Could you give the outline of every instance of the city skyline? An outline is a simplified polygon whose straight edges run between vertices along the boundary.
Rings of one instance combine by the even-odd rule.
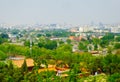
[[[90,24],[92,21],[96,23],[100,22],[107,23],[120,23],[120,15],[119,17],[120,11],[120,4],[119,6],[120,1],[118,0],[81,0],[44,0],[0,0],[0,23],[6,22],[4,23],[19,24],[25,24],[38,23],[43,24],[53,23],[57,23],[80,24]]]

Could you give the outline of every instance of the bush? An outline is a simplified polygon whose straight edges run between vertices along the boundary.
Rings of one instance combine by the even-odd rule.
[[[4,52],[0,51],[0,60],[4,60],[8,57],[7,56]]]
[[[120,82],[120,73],[114,73],[116,74],[112,74],[112,75],[108,77],[108,82]]]

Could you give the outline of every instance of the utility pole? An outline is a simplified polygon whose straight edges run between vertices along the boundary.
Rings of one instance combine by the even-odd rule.
[[[32,38],[30,34],[29,38],[30,36],[30,55],[32,55]]]

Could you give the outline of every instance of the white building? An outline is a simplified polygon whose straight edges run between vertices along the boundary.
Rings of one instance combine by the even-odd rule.
[[[114,33],[120,33],[120,26],[116,27],[111,27],[111,32]]]

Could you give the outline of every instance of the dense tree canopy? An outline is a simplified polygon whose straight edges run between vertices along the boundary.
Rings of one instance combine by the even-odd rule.
[[[120,42],[120,36],[119,36],[114,39],[118,42]]]
[[[72,52],[72,43],[76,43],[69,40],[67,40],[67,43],[61,42],[58,40],[59,41],[50,40],[44,36],[40,36],[37,45],[33,45],[30,50],[30,47],[29,49],[30,42],[28,41],[25,42],[25,45],[18,45],[5,43],[0,45],[0,60],[4,60],[8,57],[11,56],[22,55],[26,57],[26,58],[30,58],[34,59],[34,65],[35,63],[33,70],[29,72],[27,68],[27,65],[25,60],[23,64],[21,69],[14,66],[11,62],[6,64],[2,61],[0,61],[0,81],[3,82],[43,82],[41,81],[48,82],[59,82],[57,81],[63,82],[67,82],[71,81],[76,82],[84,82],[83,78],[84,79],[88,79],[89,77],[89,75],[93,75],[97,72],[98,74],[105,73],[106,75],[105,80],[107,76],[108,78],[108,81],[113,82],[118,82],[120,81],[119,77],[120,71],[120,66],[119,61],[120,63],[120,57],[119,53],[112,54],[112,49],[116,49],[115,50],[120,48],[120,46],[119,42],[115,42],[111,43],[113,40],[114,42],[114,36],[110,34],[106,34],[102,39],[94,38],[91,40],[91,44],[89,41],[85,40],[80,41],[78,45],[80,50],[85,52]],[[68,66],[66,67],[70,70],[64,73],[68,75],[68,76],[64,77],[66,78],[57,76],[55,71],[50,71],[38,72],[39,69],[44,68],[40,65],[45,65],[45,69],[49,67],[47,66],[50,64],[55,65],[61,67],[65,67],[66,64]],[[98,45],[100,44],[103,49],[106,47],[110,47],[109,52],[106,54],[108,55],[102,56],[100,53],[100,56],[93,56],[91,53],[87,52],[87,47],[89,44]],[[95,82],[96,78],[100,75],[96,76],[93,76],[93,78],[90,77],[91,81]],[[59,46],[57,46],[57,43],[59,43]],[[88,76],[84,74],[88,73]],[[105,75],[101,77],[103,78]]]
[[[4,33],[1,33],[0,36],[0,44],[5,43],[3,42],[7,42],[8,37],[9,38],[8,34]]]
[[[114,48],[115,49],[120,49],[120,43],[115,43]]]
[[[109,33],[104,36],[102,38],[100,42],[100,46],[104,48],[108,46],[110,42],[114,41],[114,34]]]
[[[38,47],[42,48],[43,47],[47,49],[52,49],[50,50],[55,49],[56,49],[57,45],[57,42],[56,41],[43,38],[42,37],[38,43]]]
[[[7,54],[6,54],[2,51],[0,49],[0,60],[4,60],[8,57]]]
[[[8,39],[9,38],[8,34],[4,33],[2,33],[1,32],[0,37],[4,39]]]
[[[88,50],[87,47],[89,43],[88,41],[80,41],[78,47],[79,49],[83,51],[87,51]]]

